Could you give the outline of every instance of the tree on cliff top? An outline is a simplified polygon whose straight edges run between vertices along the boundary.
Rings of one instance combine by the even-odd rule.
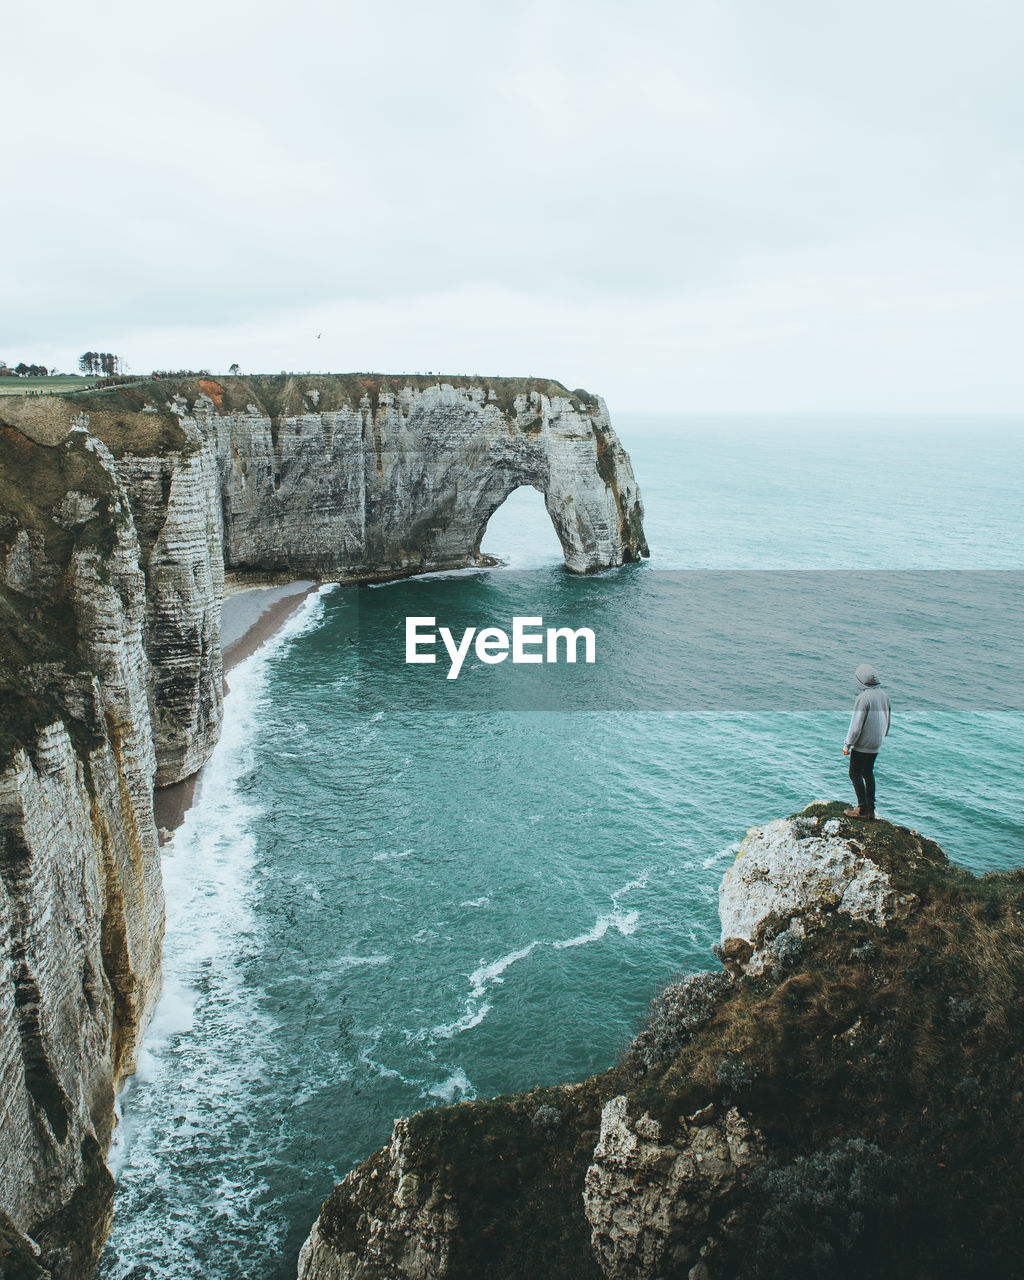
[[[79,356],[78,366],[81,372],[88,376],[113,376],[124,371],[124,361],[115,353],[88,351]]]

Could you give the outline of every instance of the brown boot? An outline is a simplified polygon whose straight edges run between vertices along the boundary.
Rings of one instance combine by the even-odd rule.
[[[844,816],[850,818],[861,819],[868,815],[863,814],[859,807],[856,808],[844,810]]]

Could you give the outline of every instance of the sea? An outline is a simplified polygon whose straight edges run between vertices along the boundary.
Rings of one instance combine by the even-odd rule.
[[[421,1109],[578,1079],[609,1067],[629,1044],[657,991],[680,975],[716,966],[718,885],[747,830],[823,799],[853,800],[842,751],[859,661],[873,662],[893,701],[893,727],[877,766],[879,813],[937,839],[951,858],[980,873],[1024,864],[1021,632],[1024,628],[1024,419],[953,416],[618,414],[614,421],[642,489],[651,559],[586,579],[568,574],[540,493],[520,488],[491,518],[483,545],[501,565],[374,586],[321,588],[272,640],[230,673],[224,730],[184,823],[163,853],[168,908],[163,993],[135,1075],[124,1088],[111,1160],[118,1184],[113,1227],[98,1274],[107,1280],[291,1280],[302,1242],[335,1183],[389,1138],[394,1118]],[[403,660],[406,617],[434,618],[437,626],[510,628],[515,615],[595,631],[594,663],[486,664],[471,653],[457,679],[447,680],[447,660],[412,666]]]

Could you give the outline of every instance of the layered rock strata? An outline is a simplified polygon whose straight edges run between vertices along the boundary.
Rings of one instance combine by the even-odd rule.
[[[1024,1136],[1024,1023],[1024,871],[977,878],[949,863],[938,846],[906,828],[847,820],[840,805],[814,805],[800,815],[750,830],[720,889],[722,970],[689,976],[665,989],[620,1065],[580,1084],[422,1113],[398,1124],[392,1144],[347,1176],[325,1203],[299,1261],[299,1280],[461,1280],[483,1275],[499,1280],[538,1273],[555,1280],[720,1280],[733,1277],[987,1276],[1020,1274],[1019,1203],[1024,1184],[1018,1153]]]
[[[4,712],[0,745],[0,1176],[4,1208],[14,1227],[36,1241],[54,1278],[89,1275],[104,1235],[112,1201],[112,1180],[102,1159],[111,1137],[117,1084],[134,1067],[136,1050],[159,992],[163,897],[152,808],[155,757],[150,710],[151,679],[144,643],[146,591],[134,523],[109,451],[85,430],[75,429],[58,446],[44,447],[0,429],[3,495],[0,529],[0,630],[4,658],[0,671]]]
[[[276,412],[256,401],[227,410],[238,397],[219,383],[198,397],[192,411],[199,429],[216,440],[223,478],[226,560],[232,570],[278,571],[299,576],[379,577],[480,563],[480,544],[489,518],[514,489],[527,484],[542,492],[570,571],[588,573],[647,555],[639,495],[628,459],[615,436],[603,401],[556,386],[463,380],[458,384],[378,379],[350,388],[351,403],[337,403],[338,387],[295,383],[288,406]]]
[[[128,493],[135,518],[147,586],[146,635],[153,673],[153,733],[158,762],[156,785],[171,784],[197,772],[219,737],[222,718],[223,674],[220,634],[220,608],[224,585],[222,505],[214,444],[182,413],[181,418],[182,444],[155,454],[122,452],[117,461],[117,471]]]

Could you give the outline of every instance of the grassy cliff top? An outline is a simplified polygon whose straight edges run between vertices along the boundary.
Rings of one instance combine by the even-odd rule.
[[[69,588],[72,553],[86,550],[107,558],[115,546],[118,524],[126,518],[114,479],[95,453],[87,447],[88,435],[77,431],[56,445],[41,444],[9,426],[0,425],[0,562],[9,565],[8,583],[0,587],[0,768],[6,767],[19,744],[30,749],[44,725],[63,720],[77,741],[87,731],[63,710],[52,690],[69,676],[85,676],[83,659],[78,651],[78,626]]]
[[[38,445],[53,446],[58,445],[82,414],[88,414],[90,431],[106,443],[114,453],[158,454],[188,447],[188,438],[168,406],[174,391],[163,391],[164,383],[146,383],[41,396],[6,396],[0,399],[0,426],[12,429]],[[153,388],[162,388],[155,395]]]
[[[46,556],[59,574],[67,566],[73,547],[92,547],[105,556],[113,549],[117,521],[127,518],[120,508],[116,481],[94,452],[87,447],[88,437],[83,431],[66,434],[60,443],[41,443],[27,434],[0,422],[0,554],[6,553],[21,529],[40,535],[45,542]],[[94,515],[77,523],[62,512],[69,494],[79,494],[92,505]]]
[[[169,377],[113,387],[71,390],[55,396],[7,396],[0,400],[0,422],[15,428],[39,443],[56,444],[80,414],[88,414],[90,429],[116,453],[153,454],[187,447],[187,438],[169,404],[179,396],[190,412],[202,394],[210,398],[220,414],[246,414],[251,404],[270,418],[357,408],[366,396],[375,411],[382,393],[397,394],[407,387],[417,391],[446,384],[460,390],[479,388],[511,414],[516,396],[535,394],[566,399],[583,412],[597,407],[597,398],[581,388],[573,391],[550,379],[439,375],[394,375],[375,373],[322,374],[283,373],[275,375]]]

